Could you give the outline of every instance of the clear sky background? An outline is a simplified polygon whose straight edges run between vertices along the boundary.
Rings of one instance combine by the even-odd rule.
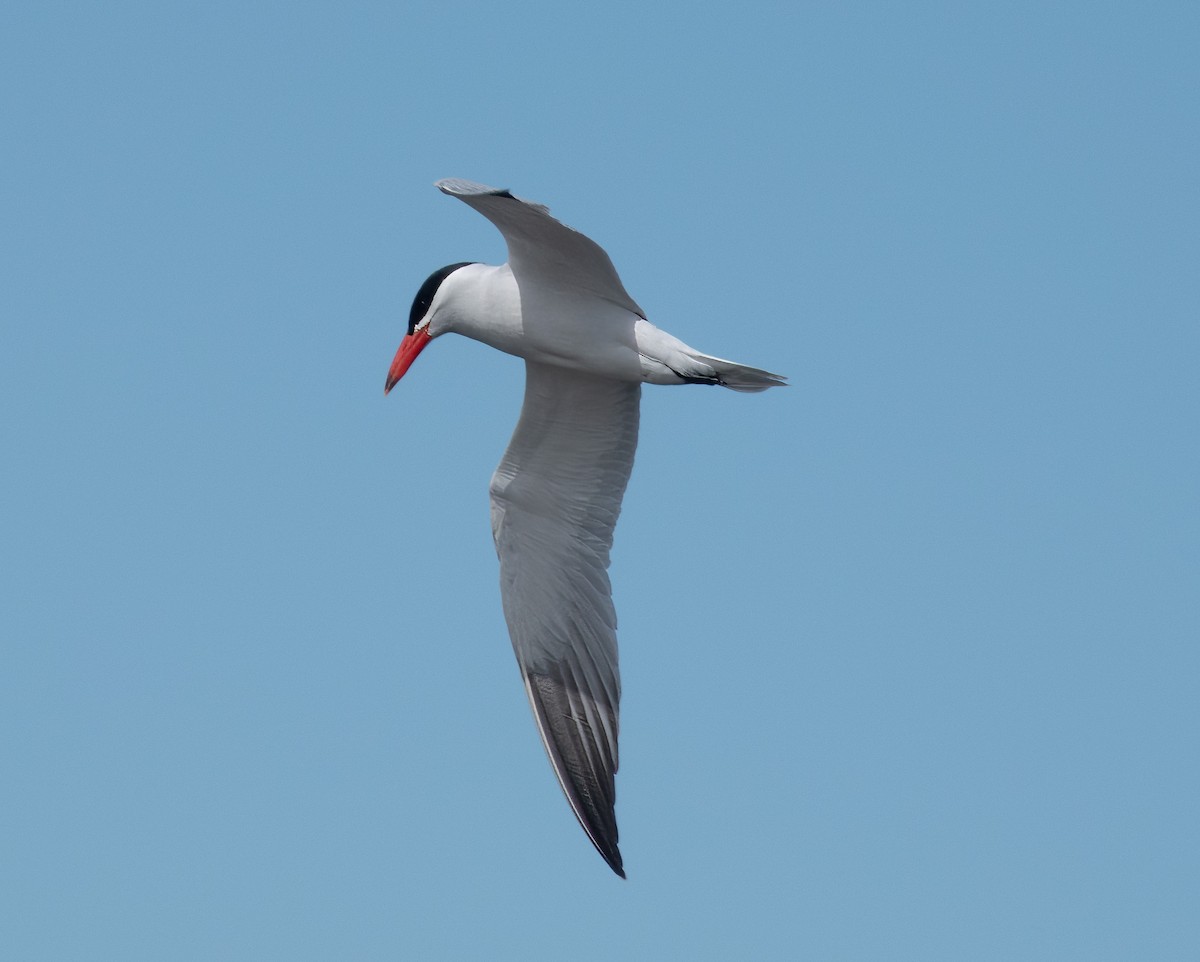
[[[1195,960],[1200,954],[1200,522],[1200,230],[1200,7],[1193,3],[822,4],[9,3],[0,12],[0,395],[3,490],[0,500],[0,956],[18,960],[431,959]],[[603,243],[650,319],[703,350],[790,375],[793,387],[755,396],[703,388],[647,388],[640,450],[613,554],[625,687],[618,813],[629,881],[612,876],[570,815],[537,740],[501,615],[485,491],[521,405],[521,363],[460,338],[438,341],[386,401],[382,384],[417,287],[432,269],[459,260],[503,261],[503,241],[483,218],[431,186],[446,175],[512,188]]]

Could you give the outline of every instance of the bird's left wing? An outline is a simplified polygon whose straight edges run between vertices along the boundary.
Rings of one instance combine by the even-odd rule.
[[[518,198],[506,189],[498,189],[459,179],[444,179],[435,185],[446,194],[457,197],[487,218],[501,231],[508,247],[509,265],[519,284],[529,281],[544,289],[559,289],[585,293],[613,303],[644,318],[645,314],[626,291],[607,253],[590,238],[555,219],[544,205]]]
[[[618,764],[618,710],[620,694],[615,613],[607,571],[613,532],[634,458],[638,429],[640,386],[528,361],[526,394],[518,426],[490,485],[492,524],[499,559],[503,605],[510,634],[535,719],[556,776],[585,832],[615,872],[624,877],[615,816],[615,774]]]

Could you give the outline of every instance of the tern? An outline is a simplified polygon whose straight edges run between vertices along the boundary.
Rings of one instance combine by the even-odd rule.
[[[641,383],[717,385],[741,392],[756,392],[787,383],[782,376],[701,353],[651,324],[624,287],[608,255],[595,241],[554,219],[546,207],[499,189],[451,178],[435,185],[480,213],[499,229],[507,244],[508,264],[456,263],[435,271],[420,287],[412,305],[407,331],[387,373],[386,395],[433,339],[447,333],[462,334],[526,361],[524,404],[512,439],[490,482],[491,523],[498,557],[504,615],[536,724],[556,777],[587,837],[618,876],[625,878],[615,813],[620,687],[615,613],[608,572],[613,534],[636,452]]]

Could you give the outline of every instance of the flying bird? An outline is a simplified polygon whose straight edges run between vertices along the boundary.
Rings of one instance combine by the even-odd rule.
[[[498,228],[507,243],[508,262],[500,267],[465,261],[436,270],[420,287],[412,305],[407,332],[389,368],[385,394],[403,377],[419,354],[440,334],[459,333],[526,361],[525,397],[516,430],[490,483],[491,523],[498,557],[504,615],[536,724],[560,787],[590,840],[616,874],[625,878],[615,813],[620,686],[615,614],[608,573],[613,533],[636,452],[641,383],[717,385],[741,392],[756,392],[787,383],[782,376],[701,353],[651,324],[624,287],[608,255],[597,243],[553,218],[546,207],[499,189],[449,178],[435,186],[478,211]]]

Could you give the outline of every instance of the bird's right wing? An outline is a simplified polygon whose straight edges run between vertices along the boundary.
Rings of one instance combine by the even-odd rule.
[[[510,267],[519,284],[527,281],[549,290],[568,290],[574,293],[584,293],[615,304],[643,318],[645,314],[626,291],[607,253],[590,238],[555,219],[544,205],[518,198],[506,189],[498,189],[459,179],[444,179],[435,185],[446,194],[457,197],[487,218],[500,230],[507,243]]]
[[[620,694],[615,613],[607,571],[613,532],[634,458],[638,429],[640,386],[527,361],[526,394],[518,426],[491,483],[492,526],[499,558],[503,606],[512,642],[540,734],[561,787],[587,835],[615,872],[624,877],[615,814],[615,774],[618,764],[618,710]]]

